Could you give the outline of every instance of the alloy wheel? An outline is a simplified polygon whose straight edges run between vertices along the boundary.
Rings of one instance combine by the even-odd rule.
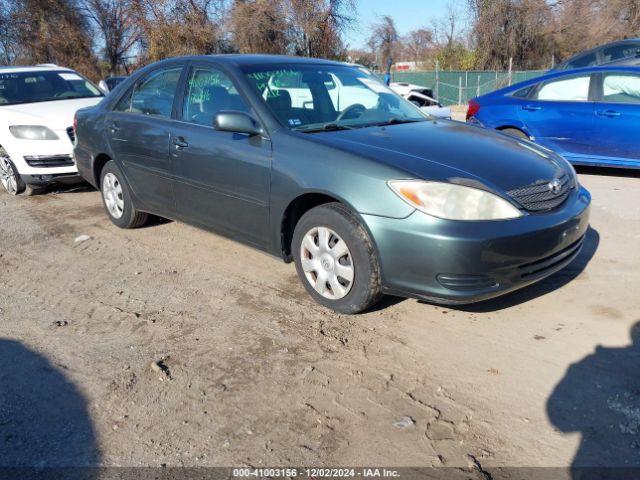
[[[338,300],[344,298],[352,288],[355,274],[352,256],[346,242],[334,231],[326,227],[314,227],[305,234],[300,249],[301,265],[307,279],[316,292],[329,300]]]
[[[8,157],[4,155],[0,155],[0,182],[7,192],[11,195],[18,195],[18,180],[17,173],[14,168]]]
[[[102,194],[107,209],[113,218],[117,219],[121,218],[124,212],[124,202],[122,185],[117,177],[112,173],[108,173],[103,177],[102,188]]]

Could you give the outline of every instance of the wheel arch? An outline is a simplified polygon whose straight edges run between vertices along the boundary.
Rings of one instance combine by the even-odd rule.
[[[291,245],[293,237],[293,233],[298,222],[303,215],[310,210],[321,205],[331,203],[339,203],[346,207],[359,221],[370,237],[375,244],[368,227],[353,206],[338,195],[328,192],[318,190],[319,191],[305,191],[290,201],[280,217],[280,252],[284,261],[290,263],[293,259]]]
[[[502,132],[502,131],[511,129],[512,130],[518,130],[520,131],[528,137],[532,139],[532,135],[524,125],[517,122],[512,122],[510,123],[505,124],[498,126],[500,127],[496,127],[496,130]]]
[[[95,185],[99,190],[100,186],[100,178],[102,170],[104,167],[112,158],[108,155],[104,153],[99,153],[94,159],[92,166],[92,175],[95,182]]]

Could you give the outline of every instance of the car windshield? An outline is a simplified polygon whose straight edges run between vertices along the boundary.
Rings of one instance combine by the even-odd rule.
[[[99,89],[86,79],[72,71],[33,71],[29,72],[0,72],[0,106],[82,98],[100,97],[102,94]]]
[[[345,66],[309,65],[290,64],[278,66],[246,66],[242,70],[249,81],[262,97],[275,116],[285,125],[292,129],[305,132],[312,132],[359,128],[370,126],[426,121],[429,117],[412,104],[393,92],[365,68]]]

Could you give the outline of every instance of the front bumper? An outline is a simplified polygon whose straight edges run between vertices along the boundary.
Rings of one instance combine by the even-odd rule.
[[[362,216],[372,234],[380,258],[384,293],[417,298],[444,304],[462,304],[478,302],[510,292],[540,280],[564,268],[579,254],[589,225],[590,193],[581,187],[572,192],[563,205],[554,211],[542,214],[530,214],[514,220],[477,222],[448,221],[427,216],[417,211],[403,220],[367,215]]]
[[[65,162],[60,160],[66,157],[73,160],[73,144],[66,130],[54,130],[59,138],[55,140],[28,140],[12,138],[2,144],[22,178],[30,176],[41,177],[56,175],[74,175],[78,172],[75,162]]]

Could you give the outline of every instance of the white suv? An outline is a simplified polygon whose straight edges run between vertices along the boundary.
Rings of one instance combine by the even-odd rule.
[[[0,67],[0,183],[9,194],[16,195],[26,190],[27,194],[32,194],[48,183],[77,179],[77,170],[72,154],[74,137],[73,120],[75,112],[79,109],[97,104],[103,98],[103,93],[89,81],[72,70],[52,65],[30,67]]]

